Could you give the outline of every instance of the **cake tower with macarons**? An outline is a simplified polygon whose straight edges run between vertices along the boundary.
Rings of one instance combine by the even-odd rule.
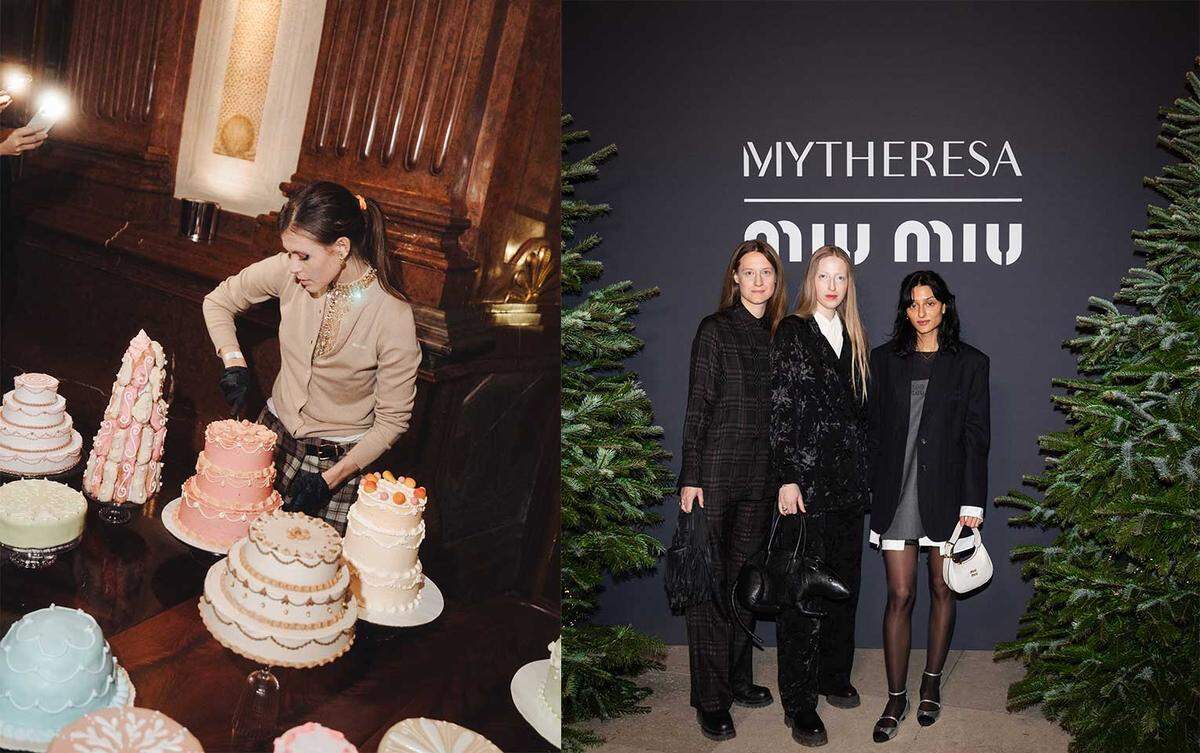
[[[142,329],[131,341],[121,363],[108,405],[90,451],[84,476],[84,491],[99,502],[143,504],[158,491],[160,484],[161,460],[165,438],[168,409],[166,357],[160,344],[152,340]]]
[[[351,569],[351,588],[360,606],[369,614],[392,615],[412,610],[419,604],[425,579],[419,557],[419,548],[425,536],[424,511],[428,501],[426,490],[409,477],[396,477],[389,470],[379,474],[368,474],[361,479],[356,500],[348,512],[348,524],[344,544],[345,558]]]

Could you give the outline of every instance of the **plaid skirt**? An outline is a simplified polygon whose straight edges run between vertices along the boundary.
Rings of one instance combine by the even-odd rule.
[[[337,463],[337,459],[324,459],[306,453],[307,445],[291,436],[276,416],[264,407],[258,418],[258,422],[275,432],[278,436],[275,458],[276,475],[274,487],[286,503],[290,499],[292,485],[299,472],[321,473]],[[341,535],[345,534],[348,510],[357,497],[359,476],[355,475],[343,483],[334,493],[328,504],[320,512],[320,517],[334,527]]]

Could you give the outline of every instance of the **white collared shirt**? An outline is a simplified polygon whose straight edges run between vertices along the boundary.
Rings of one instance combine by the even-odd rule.
[[[835,311],[832,317],[827,318],[819,307],[814,313],[814,318],[817,322],[820,330],[834,351],[836,355],[840,358],[843,345],[843,334],[841,321],[839,316]]]

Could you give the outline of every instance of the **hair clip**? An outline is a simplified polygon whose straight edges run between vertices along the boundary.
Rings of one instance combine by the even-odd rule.
[[[358,194],[354,194],[355,198],[357,199],[360,210],[365,212],[367,210],[367,206],[366,201],[363,196]]]

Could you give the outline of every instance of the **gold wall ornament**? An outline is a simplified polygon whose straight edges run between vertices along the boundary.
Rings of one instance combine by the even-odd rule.
[[[546,239],[540,237],[526,240],[521,246],[515,256],[514,270],[512,278],[512,285],[503,302],[514,302],[531,303],[537,299],[554,271],[553,254]]]
[[[275,51],[282,4],[282,0],[239,0],[231,39],[217,120],[218,128],[212,151],[218,154],[254,162]]]

